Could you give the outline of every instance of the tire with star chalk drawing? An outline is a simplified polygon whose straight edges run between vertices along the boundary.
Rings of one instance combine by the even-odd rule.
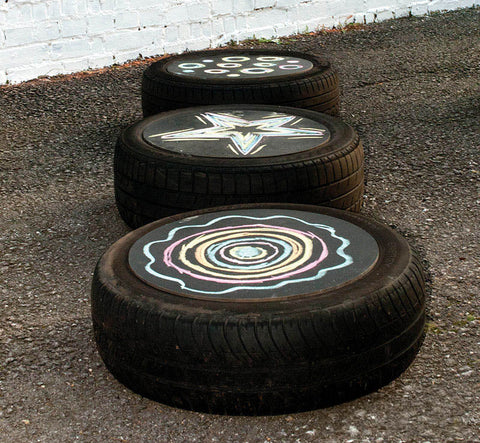
[[[232,204],[280,202],[322,205],[357,212],[361,210],[364,187],[364,161],[362,144],[355,130],[336,117],[298,108],[264,105],[223,105],[182,109],[155,115],[137,122],[124,130],[117,142],[114,159],[114,184],[117,207],[121,216],[128,225],[135,228],[166,216],[197,209]]]
[[[109,248],[98,262],[92,282],[92,320],[98,350],[107,367],[118,380],[139,394],[176,407],[223,414],[255,415],[289,413],[327,406],[369,393],[388,383],[403,372],[413,360],[422,343],[425,319],[424,278],[420,262],[403,237],[383,224],[359,214],[316,206],[279,204],[250,204],[207,209],[162,219],[131,232]]]
[[[144,71],[142,83],[142,109],[145,117],[151,115],[173,109],[203,105],[215,105],[236,103],[267,104],[300,107],[334,115],[339,113],[339,90],[338,77],[328,61],[317,55],[291,51],[266,49],[216,49],[218,50],[199,51],[170,56],[152,64]]]

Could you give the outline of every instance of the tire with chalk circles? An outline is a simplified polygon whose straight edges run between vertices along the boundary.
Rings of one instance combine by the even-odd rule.
[[[333,115],[339,114],[339,90],[337,74],[326,60],[316,55],[282,50],[260,49],[219,49],[221,50],[198,51],[167,57],[150,65],[143,74],[142,87],[142,104],[144,116],[178,108],[205,105],[234,104],[268,104],[306,108]]]
[[[106,365],[116,378],[136,393],[173,406],[212,413],[253,415],[287,413],[326,406],[351,399],[377,389],[400,375],[413,360],[422,342],[425,317],[424,279],[420,263],[404,238],[385,225],[355,213],[314,206],[280,204],[258,205],[253,204],[206,209],[163,219],[133,231],[110,247],[97,263],[92,286],[92,317],[98,349]]]

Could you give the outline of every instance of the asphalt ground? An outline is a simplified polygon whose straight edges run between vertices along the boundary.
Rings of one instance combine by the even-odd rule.
[[[396,227],[419,251],[429,274],[427,337],[417,359],[402,376],[376,393],[333,407],[299,414],[265,417],[233,417],[209,415],[175,409],[138,396],[121,385],[108,373],[96,351],[92,335],[89,300],[92,271],[103,250],[129,231],[117,213],[113,197],[112,160],[114,141],[123,127],[141,117],[139,83],[145,63],[87,74],[39,80],[21,85],[0,88],[0,191],[2,206],[0,225],[0,337],[0,442],[119,442],[191,442],[426,441],[480,441],[480,258],[480,12],[478,8],[420,18],[408,18],[333,32],[297,36],[277,42],[248,42],[246,46],[282,47],[324,54],[339,69],[342,87],[342,117],[357,129],[365,144],[367,177],[364,213]]]

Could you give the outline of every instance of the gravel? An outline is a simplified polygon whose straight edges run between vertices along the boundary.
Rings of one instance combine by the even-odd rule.
[[[298,414],[268,417],[234,417],[209,415],[175,409],[140,397],[119,384],[107,371],[95,350],[89,314],[90,282],[95,263],[105,248],[129,231],[116,212],[113,193],[112,160],[114,142],[122,128],[141,117],[139,87],[146,62],[89,73],[36,80],[20,85],[0,88],[0,191],[3,209],[0,218],[0,433],[2,442],[129,441],[210,442],[295,442],[480,441],[480,260],[478,256],[480,233],[480,8],[416,18],[410,18],[330,32],[297,36],[273,42],[248,41],[244,46],[282,47],[323,54],[339,69],[342,86],[342,117],[360,132],[366,151],[367,183],[364,213],[396,227],[419,251],[429,273],[427,338],[416,360],[402,376],[376,393],[334,407]]]

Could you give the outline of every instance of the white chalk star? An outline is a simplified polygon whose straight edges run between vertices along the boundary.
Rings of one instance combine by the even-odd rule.
[[[206,118],[213,126],[207,128],[195,129],[187,129],[178,131],[161,133],[149,136],[149,138],[160,137],[164,140],[169,141],[215,140],[226,139],[230,139],[239,153],[243,155],[253,154],[259,151],[263,146],[258,147],[264,137],[285,137],[314,138],[321,137],[325,134],[325,130],[319,129],[284,127],[284,125],[296,119],[298,117],[281,114],[277,114],[280,116],[251,121],[226,113],[219,114],[219,113],[206,112],[196,117],[203,122],[202,117]],[[295,123],[299,123],[300,119]]]

